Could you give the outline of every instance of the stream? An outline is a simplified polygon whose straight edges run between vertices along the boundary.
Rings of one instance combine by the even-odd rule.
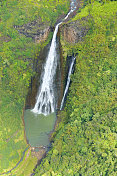
[[[44,68],[42,71],[40,79],[40,85],[39,87],[35,105],[33,109],[29,109],[25,110],[24,114],[24,118],[26,134],[27,140],[31,147],[49,147],[49,134],[54,130],[54,126],[56,121],[57,98],[56,81],[56,73],[58,65],[60,58],[58,54],[57,48],[57,35],[60,23],[61,24],[63,23],[76,8],[76,0],[72,0],[71,3],[71,8],[69,12],[66,16],[61,22],[57,24],[54,31],[53,36],[48,54],[45,61]],[[65,89],[63,98],[61,104],[60,110],[62,109],[64,102],[65,97],[69,87],[70,81],[70,76],[72,72],[72,68],[74,64],[75,58],[73,58],[71,64],[70,68],[68,72],[68,76],[67,83]]]

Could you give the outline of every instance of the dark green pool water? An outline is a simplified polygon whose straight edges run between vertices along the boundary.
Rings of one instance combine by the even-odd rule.
[[[56,114],[54,113],[50,114],[46,116],[45,116],[42,114],[37,115],[32,112],[30,111],[32,110],[26,110],[24,114],[25,128],[26,132],[26,136],[30,145],[33,147],[48,146],[50,142],[49,141],[48,134],[49,136],[49,134],[54,128],[55,123],[56,119]]]

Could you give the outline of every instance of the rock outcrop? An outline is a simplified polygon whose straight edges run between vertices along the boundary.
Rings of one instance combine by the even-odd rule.
[[[49,23],[45,23],[47,24],[40,22],[40,20],[35,20],[37,21],[34,21],[30,23],[25,24],[21,26],[14,26],[14,28],[16,28],[20,34],[24,34],[25,36],[30,37],[34,40],[34,42],[38,43],[43,42],[47,39],[50,31],[52,31],[52,30]]]
[[[63,40],[65,40],[67,42],[73,43],[77,43],[77,42],[82,40],[83,38],[87,33],[89,29],[89,28],[86,24],[87,20],[86,18],[82,18],[82,20],[79,20],[65,23],[61,25],[60,30],[61,35]]]

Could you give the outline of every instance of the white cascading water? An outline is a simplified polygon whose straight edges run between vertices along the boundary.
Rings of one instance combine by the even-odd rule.
[[[47,115],[55,111],[55,99],[53,85],[54,78],[56,71],[57,65],[56,48],[56,39],[59,26],[62,22],[60,22],[60,23],[56,25],[52,40],[48,56],[47,57],[46,62],[44,68],[44,73],[42,82],[38,97],[37,98],[36,104],[35,105],[33,110],[32,108],[32,112],[39,114],[42,114]],[[76,8],[74,1],[72,1],[71,4],[71,9],[70,11],[64,19],[64,20],[68,18],[68,17]]]
[[[68,75],[67,82],[64,93],[64,96],[63,96],[60,108],[60,110],[62,110],[65,98],[69,87],[70,81],[70,76],[71,76],[74,64],[76,58],[73,58],[71,63]]]

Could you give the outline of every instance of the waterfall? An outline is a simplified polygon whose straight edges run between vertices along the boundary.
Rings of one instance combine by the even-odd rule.
[[[68,75],[67,82],[64,93],[64,96],[63,96],[60,108],[60,110],[62,110],[65,98],[69,87],[70,81],[70,77],[72,73],[74,63],[76,58],[73,58],[71,63]]]
[[[56,106],[55,99],[53,85],[54,79],[56,72],[57,64],[56,47],[56,39],[59,26],[62,22],[61,22],[56,25],[52,40],[48,56],[47,55],[46,62],[44,68],[42,84],[41,85],[38,96],[37,97],[36,103],[34,107],[34,109],[32,109],[32,112],[39,114],[42,114],[47,115],[55,111],[55,104]],[[67,15],[63,20],[67,19],[68,17],[76,8],[74,1],[72,1],[71,5],[71,9],[69,13]]]

